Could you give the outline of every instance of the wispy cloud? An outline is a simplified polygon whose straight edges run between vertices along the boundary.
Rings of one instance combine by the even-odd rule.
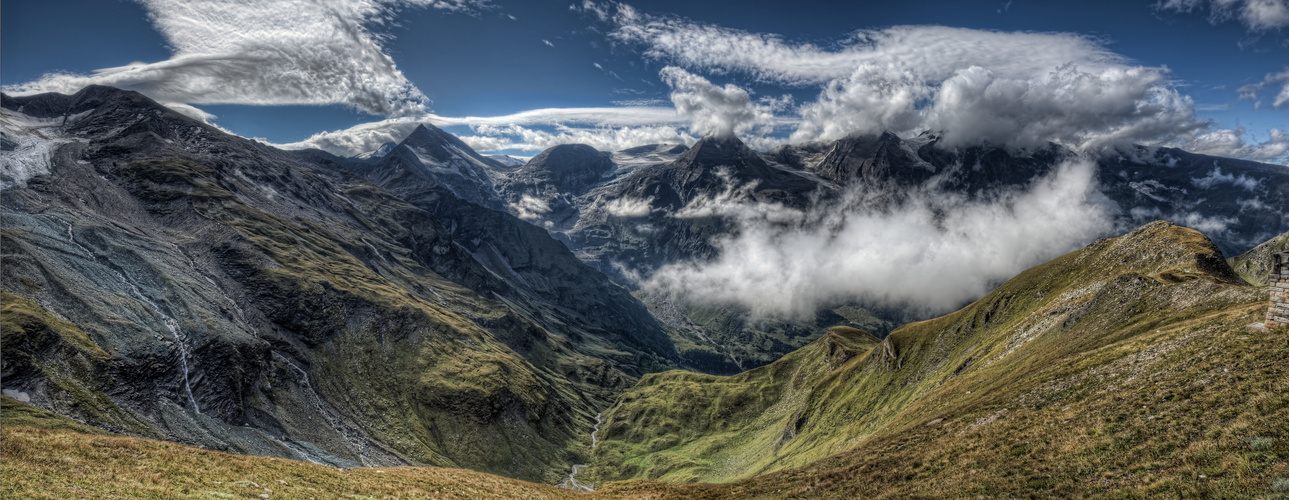
[[[94,83],[139,91],[161,102],[183,104],[317,105],[342,104],[367,113],[386,116],[414,116],[426,111],[426,96],[405,77],[379,43],[381,38],[367,27],[384,22],[400,7],[429,7],[469,13],[488,6],[484,0],[333,0],[325,2],[267,2],[255,0],[141,0],[152,20],[175,53],[169,60],[100,69],[89,75],[52,73],[32,82],[6,87],[6,92],[21,94],[44,92],[71,93]]]
[[[1265,90],[1270,89],[1273,95],[1271,107],[1277,109],[1289,107],[1289,66],[1283,72],[1267,74],[1261,82],[1243,86],[1238,89],[1241,99],[1255,100],[1255,108],[1260,107],[1261,101],[1258,100]]]
[[[1289,1],[1283,0],[1160,0],[1155,5],[1155,9],[1187,13],[1208,11],[1210,22],[1215,24],[1237,19],[1253,32],[1262,32],[1289,27]]]
[[[696,139],[679,129],[690,121],[670,107],[646,106],[622,106],[624,107],[535,109],[513,114],[487,117],[450,117],[431,114],[414,117],[397,117],[380,121],[361,124],[345,129],[318,133],[303,141],[278,145],[290,149],[318,148],[335,154],[347,156],[373,150],[387,142],[398,142],[424,121],[442,127],[469,126],[476,134],[462,138],[471,146],[484,151],[512,149],[538,151],[557,144],[582,143],[604,150],[614,150],[649,143],[691,143]]]

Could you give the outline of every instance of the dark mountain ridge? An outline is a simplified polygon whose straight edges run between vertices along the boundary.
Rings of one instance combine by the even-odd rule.
[[[90,86],[74,95],[0,96],[7,119],[26,116],[46,124],[40,133],[69,139],[53,146],[49,173],[5,189],[3,197],[4,392],[90,424],[130,435],[169,439],[215,449],[298,458],[339,465],[454,465],[553,483],[579,458],[594,415],[640,374],[674,365],[674,350],[644,307],[541,230],[507,215],[462,200],[440,183],[420,192],[420,207],[351,173],[352,161],[314,152],[286,152],[225,133],[167,109],[137,93]],[[390,153],[439,158],[423,139],[443,139],[425,128]],[[475,159],[464,145],[444,138],[441,150]]]

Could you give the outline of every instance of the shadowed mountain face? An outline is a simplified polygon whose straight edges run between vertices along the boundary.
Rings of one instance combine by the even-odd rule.
[[[1289,169],[1282,166],[1195,154],[1175,149],[1134,147],[1101,156],[1097,161],[1098,191],[1114,204],[1118,225],[1109,232],[1121,232],[1153,220],[1162,219],[1204,230],[1227,255],[1237,255],[1287,229],[1285,215],[1289,212]],[[1022,187],[1050,173],[1058,163],[1073,156],[1073,152],[1055,144],[1033,151],[1011,151],[986,145],[947,150],[937,147],[938,138],[931,134],[906,140],[889,134],[851,136],[828,146],[814,145],[804,149],[782,148],[775,156],[798,168],[813,172],[839,185],[894,191],[917,186],[930,186],[950,192],[973,194],[1004,187]]]
[[[404,140],[383,154],[371,156],[362,173],[378,185],[387,186],[407,184],[428,184],[446,189],[459,199],[488,208],[499,209],[504,208],[493,187],[493,178],[497,173],[509,169],[495,160],[482,156],[456,137],[432,125],[420,125]]]
[[[578,215],[576,198],[601,182],[617,170],[610,153],[602,152],[585,145],[572,144],[556,146],[544,151],[510,174],[498,186],[498,191],[502,193],[509,205],[520,217],[531,220],[541,220],[548,229],[557,231],[570,229],[577,221]]]
[[[770,213],[799,209],[823,219],[822,214],[856,210],[859,215],[886,212],[911,198],[979,200],[986,204],[1003,192],[1023,192],[1056,175],[1061,165],[1078,157],[1072,151],[1054,144],[1034,150],[1017,151],[988,145],[943,149],[934,133],[906,139],[885,132],[877,135],[854,135],[832,143],[784,146],[765,154],[754,152],[734,138],[705,138],[688,151],[675,156],[658,155],[656,146],[620,151],[612,156],[619,168],[594,186],[563,192],[549,184],[539,190],[521,182],[498,185],[513,209],[524,200],[542,202],[537,210],[520,208],[531,222],[544,224],[584,260],[622,284],[638,286],[667,264],[715,259],[720,239],[734,237],[742,228],[731,212],[745,213],[748,206]],[[1093,167],[1095,190],[1087,201],[1109,214],[1103,235],[1118,234],[1151,220],[1162,219],[1204,230],[1226,255],[1235,255],[1289,228],[1289,170],[1281,166],[1192,154],[1173,149],[1126,148],[1098,159]],[[764,364],[818,337],[831,325],[845,324],[883,335],[896,325],[919,317],[895,305],[878,303],[830,305],[816,312],[814,321],[746,320],[747,310],[738,305],[682,302],[658,293],[642,293],[641,297],[668,327],[690,365],[711,372],[733,372]],[[553,154],[540,164],[525,169],[560,171]]]
[[[462,274],[462,269],[450,267],[435,269],[485,296],[504,295],[512,309],[548,329],[576,339],[583,350],[595,356],[614,359],[633,376],[672,366],[676,353],[661,326],[629,292],[577,258],[564,244],[556,240],[545,229],[456,196],[467,188],[454,188],[441,181],[446,174],[428,169],[407,168],[402,156],[415,149],[408,144],[427,144],[431,137],[452,137],[433,126],[422,126],[383,158],[365,160],[343,159],[315,152],[324,162],[359,174],[395,196],[427,212],[443,222],[457,246],[488,271],[488,276],[476,277]],[[440,160],[449,164],[465,164],[479,155],[463,144],[450,147],[453,157]],[[489,206],[503,203],[491,187],[478,186],[478,191],[490,193]],[[523,167],[511,174],[523,178]],[[561,155],[566,160],[577,155]]]
[[[675,350],[644,307],[537,227],[457,197],[458,192],[487,205],[487,162],[450,136],[422,128],[385,156],[369,160],[384,169],[372,179],[406,187],[399,197],[350,172],[356,163],[315,152],[283,152],[195,122],[135,93],[93,86],[71,96],[2,97],[7,141],[48,162],[6,163],[3,199],[4,393],[109,430],[247,453],[277,455],[340,465],[453,465],[553,483],[577,460],[594,415],[641,374],[675,365]]]

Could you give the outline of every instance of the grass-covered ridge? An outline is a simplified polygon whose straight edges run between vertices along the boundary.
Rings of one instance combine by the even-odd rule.
[[[1167,338],[1161,331],[1181,335],[1211,324],[1239,330],[1265,309],[1265,294],[1244,284],[1224,262],[1219,251],[1201,233],[1164,223],[1152,223],[1122,237],[1098,241],[1088,247],[1026,271],[959,312],[897,329],[881,344],[847,350],[847,356],[837,356],[835,333],[769,366],[731,377],[706,377],[680,371],[647,376],[606,414],[593,472],[601,479],[656,478],[671,482],[727,482],[803,465],[905,432],[990,401],[1012,401],[1054,379],[1084,373],[1138,353]]]
[[[1245,328],[1266,313],[1265,291],[1241,283],[1201,234],[1159,222],[1033,268],[960,312],[897,329],[886,343],[855,329],[838,328],[779,362],[728,378],[673,371],[647,376],[606,415],[594,466],[578,478],[631,469],[666,481],[638,479],[604,483],[596,494],[580,494],[469,471],[436,468],[338,469],[288,460],[231,455],[155,441],[26,428],[77,425],[37,410],[12,411],[22,403],[4,401],[3,493],[4,497],[131,496],[219,498],[267,495],[292,498],[431,497],[482,498],[907,498],[912,497],[1283,498],[1289,491],[1289,354],[1286,332],[1256,333]],[[722,483],[674,484],[720,473],[728,480]],[[734,466],[772,471],[737,479]]]

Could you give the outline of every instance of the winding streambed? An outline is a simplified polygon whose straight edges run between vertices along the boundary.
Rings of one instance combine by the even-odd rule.
[[[187,338],[176,319],[163,311],[157,303],[143,293],[139,287],[127,277],[122,270],[108,262],[103,262],[105,266],[114,273],[123,284],[158,316],[169,331],[174,340],[174,345],[179,349],[184,391],[193,410],[197,415],[202,413],[196,401],[191,388],[189,377]],[[83,252],[94,262],[99,262],[98,256],[86,247],[76,241],[73,231],[73,225],[69,222],[65,222],[67,226],[67,237],[69,242]]]
[[[588,464],[573,464],[569,476],[561,483],[557,486],[575,491],[581,491],[588,492],[595,491],[592,485],[581,483],[575,478],[581,469],[588,467]],[[595,423],[591,435],[592,443],[591,448],[594,449],[598,444],[598,434],[602,421],[602,413],[598,413],[595,418]]]

